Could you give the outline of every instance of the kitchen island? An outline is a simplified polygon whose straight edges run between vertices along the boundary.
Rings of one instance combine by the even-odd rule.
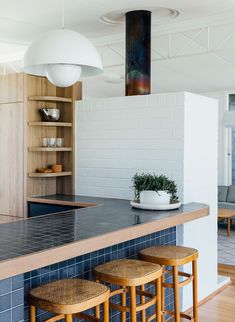
[[[146,211],[134,209],[130,207],[129,201],[123,200],[87,197],[80,197],[78,202],[90,204],[85,208],[41,216],[0,225],[0,241],[1,245],[0,256],[0,322],[15,322],[28,321],[27,293],[29,289],[47,282],[68,277],[78,277],[91,279],[93,270],[96,265],[118,258],[131,258],[136,257],[141,249],[154,245],[176,243],[176,226],[209,215],[209,208],[206,204],[192,203],[181,206],[178,210],[168,211]],[[173,301],[172,292],[166,292],[166,304],[170,307]],[[40,310],[39,314],[41,319],[46,317],[45,313]]]

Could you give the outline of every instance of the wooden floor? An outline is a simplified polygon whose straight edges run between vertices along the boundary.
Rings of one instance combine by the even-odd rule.
[[[235,266],[222,265],[220,264],[218,268],[219,274],[226,276],[230,276],[232,283],[224,290],[207,302],[199,307],[199,322],[235,322]],[[187,320],[182,319],[182,321],[186,322]]]
[[[218,271],[219,275],[228,276],[230,277],[232,282],[234,285],[235,287],[235,266],[234,266],[219,264],[218,267]]]

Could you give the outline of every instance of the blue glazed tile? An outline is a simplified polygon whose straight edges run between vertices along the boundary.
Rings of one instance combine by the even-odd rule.
[[[7,294],[5,293],[9,293],[11,292],[12,284],[12,279],[10,278],[4,280],[0,280],[0,295]]]
[[[68,266],[68,261],[66,260],[67,261],[63,261],[58,264],[59,266],[59,268],[64,268]]]
[[[84,256],[84,260],[89,260],[91,255],[90,252],[89,254],[85,254]]]
[[[22,288],[24,285],[24,274],[22,274],[20,275],[14,276],[12,279],[12,289],[13,291],[17,289]]]
[[[31,278],[30,277],[30,272],[26,272],[25,274],[24,272],[24,280]]]
[[[58,269],[59,267],[59,263],[55,263],[57,264],[50,265],[50,271],[53,271]]]
[[[8,310],[1,313],[0,311],[0,321],[3,322],[9,321],[10,322],[11,320],[11,310]]]
[[[7,310],[11,308],[11,293],[8,294],[0,296],[0,312],[5,311],[3,310]]]
[[[67,269],[63,268],[65,269],[60,269],[59,272],[59,279],[64,279],[68,277],[68,273]]]
[[[69,265],[74,265],[76,261],[75,262],[75,258],[70,259],[68,261],[68,265],[71,266]]]
[[[48,283],[50,281],[49,274],[50,273],[46,273],[46,274],[41,275],[41,285]]]
[[[12,322],[15,322],[24,321],[24,307],[25,306],[21,305],[20,306],[13,308],[12,313]]]
[[[59,276],[59,271],[57,270],[53,271],[52,270],[49,274],[49,278],[50,282],[57,280],[58,280]]]
[[[68,269],[68,277],[75,277],[76,273],[76,268],[74,264],[73,266],[69,266]]]
[[[39,269],[35,269],[37,270],[33,270],[31,273],[31,277],[35,277],[39,275],[40,275],[41,270]]]
[[[19,289],[13,292],[12,293],[12,306],[14,307],[20,305],[24,303],[24,288],[20,289]]]
[[[31,288],[34,288],[40,285],[41,284],[41,280],[40,276],[36,276],[38,277],[33,277],[31,280]]]

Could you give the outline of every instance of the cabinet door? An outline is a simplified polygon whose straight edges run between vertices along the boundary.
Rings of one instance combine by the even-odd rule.
[[[21,217],[24,216],[24,139],[24,102],[20,103],[0,104],[0,214],[12,215]]]
[[[24,100],[24,74],[22,73],[13,73],[15,74],[1,75],[0,76],[0,104],[8,103],[21,102]]]

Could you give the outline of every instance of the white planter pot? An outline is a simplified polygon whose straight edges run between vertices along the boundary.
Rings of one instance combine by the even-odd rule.
[[[168,192],[164,191],[157,191],[159,192],[153,191],[149,191],[145,190],[141,192],[140,193],[140,203],[143,204],[169,204],[170,202],[170,195]]]

